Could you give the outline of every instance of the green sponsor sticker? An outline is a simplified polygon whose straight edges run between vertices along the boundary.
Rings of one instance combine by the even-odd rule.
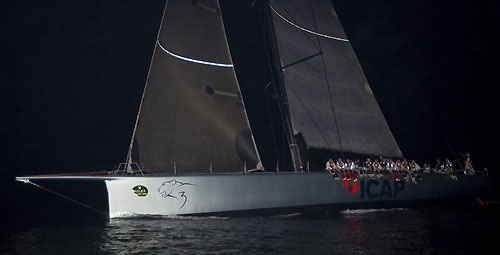
[[[133,187],[133,190],[135,194],[141,197],[143,197],[147,195],[148,194],[148,190],[146,186],[141,185],[137,185]]]

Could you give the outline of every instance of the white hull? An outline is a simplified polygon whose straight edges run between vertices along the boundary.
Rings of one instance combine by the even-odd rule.
[[[333,179],[328,173],[254,173],[250,174],[215,174],[127,176],[105,180],[108,192],[110,218],[143,215],[175,215],[204,214],[285,208],[311,207],[318,206],[368,204],[396,201],[467,198],[477,194],[489,184],[488,178],[480,176],[459,176],[459,180],[452,180],[448,175],[434,174],[428,174],[417,184],[384,179],[359,179],[359,190],[350,193],[347,187],[342,187],[342,181]]]

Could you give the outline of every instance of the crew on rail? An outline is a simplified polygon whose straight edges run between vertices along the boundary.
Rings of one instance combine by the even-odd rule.
[[[356,179],[357,176],[375,178],[392,178],[399,182],[402,178],[415,182],[420,179],[424,173],[437,173],[450,175],[451,179],[457,179],[456,171],[454,171],[453,164],[447,157],[445,160],[437,159],[435,167],[431,168],[431,164],[425,163],[422,168],[415,160],[408,161],[406,158],[393,160],[389,158],[380,157],[377,159],[366,158],[362,164],[360,159],[355,160],[338,158],[336,162],[331,158],[329,158],[325,165],[326,171],[330,172],[335,179]],[[462,154],[464,165],[464,174],[471,175],[475,174],[470,157],[470,154],[467,152]]]

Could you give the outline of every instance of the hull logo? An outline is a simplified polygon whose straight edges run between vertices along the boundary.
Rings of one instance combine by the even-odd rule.
[[[178,201],[179,207],[179,209],[182,209],[186,204],[188,200],[188,198],[186,192],[186,187],[189,186],[193,186],[194,184],[186,182],[177,181],[176,179],[172,179],[172,180],[165,181],[162,183],[158,189],[158,193],[164,198],[170,198]]]
[[[350,194],[354,194],[358,191],[359,187],[358,180],[356,179],[353,180],[352,183],[349,183],[349,179],[345,178],[344,178],[342,182],[342,186],[347,189]]]
[[[392,198],[396,198],[399,194],[405,190],[405,183],[402,181],[395,181],[383,180],[381,181],[373,179],[367,180],[355,180],[349,183],[347,179],[344,179],[342,184],[343,188],[346,188],[349,194],[354,194],[359,192],[361,200],[366,198],[371,199],[385,198],[383,197]]]
[[[144,197],[148,194],[148,190],[146,186],[142,185],[137,185],[132,188],[132,189],[135,194],[140,197]]]
[[[399,193],[403,192],[405,189],[405,185],[404,181],[395,181],[391,182],[388,180],[384,180],[380,182],[377,180],[370,180],[366,182],[362,179],[361,188],[360,199],[364,199],[365,197],[369,199],[388,198],[394,198],[398,197]]]

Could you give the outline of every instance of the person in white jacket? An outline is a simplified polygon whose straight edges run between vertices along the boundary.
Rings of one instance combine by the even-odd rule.
[[[332,161],[334,160],[330,158],[326,163],[325,165],[326,171],[330,172],[331,174],[333,170],[333,169],[335,165],[336,164]]]

